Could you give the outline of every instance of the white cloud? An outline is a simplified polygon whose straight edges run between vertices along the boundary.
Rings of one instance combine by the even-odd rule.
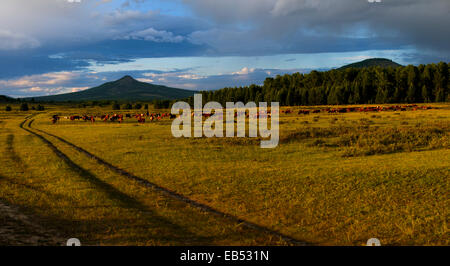
[[[60,86],[56,87],[47,87],[49,88],[35,87],[19,89],[19,91],[25,93],[29,95],[51,95],[64,93],[77,92],[88,89],[90,87],[77,87],[63,86]]]
[[[0,50],[13,50],[26,49],[39,47],[40,45],[39,41],[31,37],[29,37],[23,34],[17,33],[12,32],[8,30],[1,30],[0,28]]]
[[[26,91],[35,92],[39,92],[45,90],[39,87],[33,87],[29,89]]]
[[[137,78],[138,81],[143,82],[152,83],[155,81],[153,79],[143,78]]]
[[[39,89],[43,90],[43,87],[47,87],[61,85],[66,84],[78,77],[80,74],[76,72],[50,72],[52,73],[47,73],[39,75],[35,75],[25,76],[15,79],[5,80],[0,80],[0,86],[2,87],[25,88],[30,89],[34,89],[34,91],[38,91]]]
[[[248,75],[249,73],[253,73],[255,70],[255,68],[251,68],[245,67],[243,68],[239,71],[231,73],[234,75]]]
[[[156,73],[148,72],[150,73],[145,73],[141,74],[144,76],[152,79],[145,78],[137,79],[144,82],[146,82],[163,81],[167,81],[169,79],[173,79],[194,80],[198,80],[206,78],[206,76],[203,76],[186,72],[185,72],[173,71],[175,72]]]
[[[28,88],[20,89],[19,91],[26,93],[34,93],[50,95],[51,94],[59,93],[65,89],[63,87],[51,88],[31,87],[33,88]]]
[[[156,42],[167,43],[178,43],[183,41],[184,37],[183,36],[175,35],[171,32],[166,31],[162,30],[157,30],[153,28],[146,28],[148,29],[132,32],[122,37],[119,37],[115,39],[120,39],[131,40],[129,39],[138,40],[143,40]]]
[[[85,90],[89,88],[90,87],[72,87],[71,89],[70,87],[71,92],[77,92]]]
[[[196,80],[197,80],[205,78],[206,77],[194,74],[184,74],[176,76],[183,79]]]

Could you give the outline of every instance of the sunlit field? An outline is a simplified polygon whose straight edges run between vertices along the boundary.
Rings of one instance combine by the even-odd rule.
[[[174,138],[171,133],[172,121],[168,118],[139,125],[135,118],[127,118],[122,123],[97,121],[93,123],[63,118],[72,115],[132,114],[146,112],[134,110],[113,111],[107,107],[93,107],[79,108],[68,105],[48,105],[45,111],[20,112],[17,105],[8,113],[2,105],[0,113],[0,200],[15,206],[57,232],[62,239],[77,237],[86,245],[358,245],[364,245],[369,238],[377,237],[383,245],[449,245],[450,115],[450,104],[426,104],[433,109],[398,111],[335,113],[326,112],[299,114],[299,110],[322,110],[327,107],[290,107],[291,114],[280,113],[280,143],[276,149],[260,149],[260,139],[242,138]],[[131,174],[218,212],[206,210],[116,172],[67,143],[62,139]],[[51,117],[57,113],[62,118],[52,125]],[[170,110],[149,110],[153,112],[164,113]]]

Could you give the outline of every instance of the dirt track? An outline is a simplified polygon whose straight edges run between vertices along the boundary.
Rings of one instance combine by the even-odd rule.
[[[16,208],[12,207],[0,202],[0,246],[60,246],[65,244],[65,240],[63,238],[59,237],[56,231],[43,227],[35,218],[23,214]]]
[[[242,224],[248,228],[256,230],[273,235],[293,245],[298,245],[302,246],[311,244],[296,239],[265,227],[239,218],[235,216],[228,214],[186,197],[176,192],[150,182],[140,177],[138,177],[130,173],[111,164],[66,140],[60,137],[31,126],[34,120],[28,120],[32,117],[27,117],[20,125],[21,128],[39,138],[44,142],[62,159],[67,163],[77,169],[82,170],[83,169],[70,160],[63,152],[58,149],[55,145],[42,135],[35,132],[36,131],[55,138],[64,143],[70,146],[79,152],[84,154],[91,159],[95,159],[98,163],[107,167],[113,171],[132,180],[136,181],[142,185],[151,188],[177,200],[184,202],[194,207],[209,213],[220,216],[235,222],[238,224]],[[25,126],[26,122],[28,122],[27,129]]]

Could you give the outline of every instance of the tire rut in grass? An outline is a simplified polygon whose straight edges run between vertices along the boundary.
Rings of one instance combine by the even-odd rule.
[[[31,126],[34,120],[32,120],[28,123],[28,127],[52,137],[53,137],[70,146],[79,152],[84,154],[88,157],[95,160],[100,164],[105,166],[115,172],[132,180],[137,182],[142,185],[151,188],[175,199],[186,203],[203,211],[220,216],[237,223],[245,226],[248,228],[270,234],[281,239],[290,244],[295,245],[311,245],[311,243],[304,242],[263,226],[245,220],[233,215],[226,213],[204,204],[191,199],[179,193],[151,182],[147,180],[132,174],[122,169],[107,162],[101,158],[70,142],[60,137],[40,129],[34,128]]]
[[[17,153],[14,146],[15,136],[14,134],[8,134],[6,138],[5,148],[6,158],[8,159],[7,163],[7,167],[11,167],[15,169],[16,173],[24,175],[29,170],[27,165]],[[8,183],[19,185],[31,190],[38,191],[36,192],[44,193],[44,191],[32,185],[27,184],[17,179],[12,178],[2,177],[10,182]]]
[[[20,246],[24,245],[31,246],[59,246],[64,245],[66,240],[60,236],[60,233],[43,225],[39,222],[37,217],[32,217],[23,213],[13,206],[4,203],[0,201],[0,245],[5,246]]]
[[[14,147],[14,143],[15,135],[13,134],[8,134],[6,138],[6,141],[5,150],[7,157],[21,170],[22,174],[23,172],[26,167],[25,163],[23,162],[21,157],[17,154],[15,149]]]
[[[108,198],[112,199],[121,206],[128,209],[133,209],[148,216],[155,225],[163,225],[171,231],[177,233],[187,239],[207,240],[206,237],[199,236],[172,222],[158,215],[152,210],[134,198],[118,190],[113,186],[99,179],[93,174],[80,166],[70,159],[66,154],[61,151],[51,142],[41,135],[28,129],[23,126],[26,120],[19,126],[24,130],[34,135],[40,139],[61,159],[74,171],[78,173],[83,178],[87,180],[108,196]],[[31,124],[35,120],[31,120],[28,125],[31,129]],[[164,235],[159,237],[164,238]]]

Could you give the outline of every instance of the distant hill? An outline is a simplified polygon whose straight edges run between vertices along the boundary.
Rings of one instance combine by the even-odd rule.
[[[130,76],[124,76],[124,77],[116,81],[106,83],[97,87],[88,89],[78,92],[55,95],[37,97],[33,97],[35,101],[53,101],[57,102],[68,101],[83,101],[106,100],[146,101],[151,100],[163,100],[167,99],[170,100],[187,98],[193,95],[194,91],[185,90],[142,82],[136,80]],[[30,97],[26,99],[32,99]]]
[[[403,66],[389,59],[381,58],[371,58],[373,59],[368,59],[358,62],[346,65],[338,69],[357,68],[361,68],[378,66],[383,68],[392,67],[394,68]]]
[[[18,101],[15,99],[4,95],[0,95],[0,103],[5,103]]]

